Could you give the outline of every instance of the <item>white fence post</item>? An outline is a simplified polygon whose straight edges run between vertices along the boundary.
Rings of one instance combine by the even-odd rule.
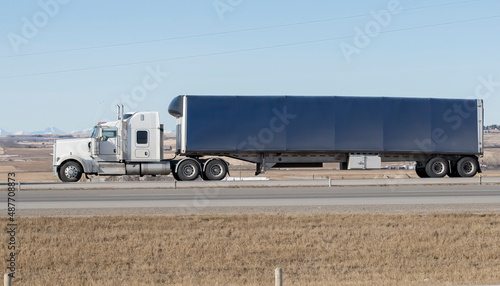
[[[275,271],[275,286],[280,286],[284,285],[282,283],[282,269],[280,268],[276,268]]]
[[[4,286],[11,286],[12,284],[12,277],[8,275],[10,274],[7,273],[5,274],[4,275]]]

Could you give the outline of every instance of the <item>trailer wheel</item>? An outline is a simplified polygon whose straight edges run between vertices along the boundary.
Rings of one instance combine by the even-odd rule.
[[[426,168],[420,167],[415,167],[415,171],[418,177],[423,178],[427,178],[429,177],[426,172],[425,169]]]
[[[428,161],[426,165],[425,170],[428,176],[431,177],[443,177],[449,173],[448,161],[440,157],[435,157]]]
[[[182,181],[190,181],[194,180],[199,176],[200,172],[200,167],[198,163],[198,162],[193,159],[186,159],[180,163],[177,169],[177,177]]]
[[[64,163],[60,169],[59,170],[58,175],[61,181],[66,182],[75,182],[79,181],[82,175],[82,166],[77,162],[73,161],[69,161],[65,163]]]
[[[204,178],[208,180],[221,180],[225,178],[227,174],[227,166],[225,162],[219,159],[216,159],[209,161],[205,168],[204,174]]]
[[[477,161],[473,158],[469,157],[465,157],[461,159],[460,159],[457,164],[457,172],[459,176],[464,177],[471,177],[475,176],[478,170],[478,168]]]

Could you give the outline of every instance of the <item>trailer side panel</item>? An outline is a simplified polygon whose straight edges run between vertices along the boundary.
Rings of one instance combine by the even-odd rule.
[[[356,152],[399,152],[461,154],[480,154],[479,142],[478,100],[380,97],[306,96],[187,96],[187,153],[194,152]]]

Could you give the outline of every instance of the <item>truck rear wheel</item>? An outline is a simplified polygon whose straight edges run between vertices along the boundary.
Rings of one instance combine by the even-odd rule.
[[[468,157],[464,157],[457,162],[457,173],[462,177],[471,177],[475,176],[478,170],[478,166],[477,162],[474,158]]]
[[[65,163],[64,163],[60,169],[59,170],[58,174],[61,181],[66,182],[75,182],[79,181],[82,175],[82,169],[81,165],[77,162],[73,161],[69,161]]]
[[[173,172],[172,174],[174,178],[176,181],[180,181],[180,179],[177,174],[178,173]]]
[[[216,159],[209,161],[205,168],[204,174],[204,178],[208,180],[221,180],[225,178],[227,174],[227,166],[225,162],[219,159]]]
[[[426,165],[425,170],[428,176],[431,177],[442,177],[446,176],[449,172],[449,170],[448,161],[440,157],[435,157],[428,161]]]
[[[200,174],[200,167],[198,163],[198,162],[193,159],[186,159],[180,163],[177,169],[177,177],[182,181],[191,181],[196,179]]]

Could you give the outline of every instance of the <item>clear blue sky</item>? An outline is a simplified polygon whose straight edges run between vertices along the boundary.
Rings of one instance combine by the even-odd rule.
[[[0,1],[0,93],[1,105],[0,128],[10,131],[32,131],[54,126],[68,132],[91,127],[98,121],[115,119],[115,103],[122,102],[131,110],[158,110],[167,129],[174,129],[175,121],[167,112],[168,103],[178,94],[328,95],[363,95],[417,97],[484,98],[486,124],[500,124],[500,1],[489,0],[467,1],[454,0],[438,1],[423,0],[297,1],[231,0],[181,1],[115,1],[42,0],[38,1]],[[354,38],[359,31],[371,34]],[[382,14],[371,15],[384,9]]]

